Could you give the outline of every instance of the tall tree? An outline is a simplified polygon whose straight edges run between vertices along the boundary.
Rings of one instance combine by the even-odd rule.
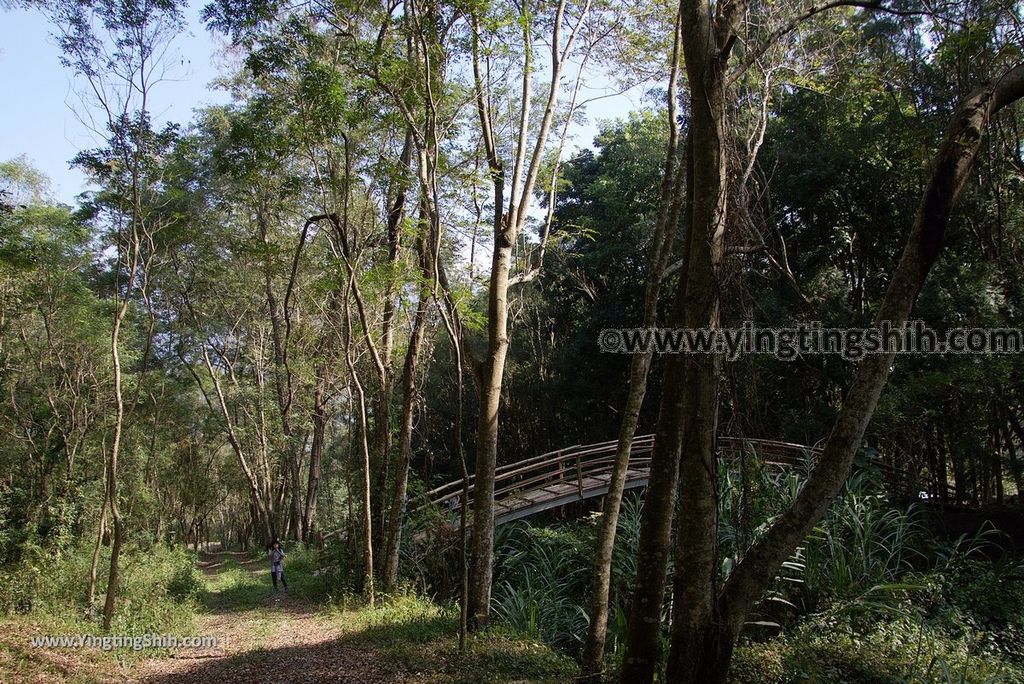
[[[659,662],[660,617],[673,525],[676,539],[674,586],[668,676],[672,682],[725,681],[733,646],[748,612],[789,555],[827,508],[849,473],[853,458],[888,374],[894,356],[880,353],[863,360],[818,464],[794,504],[766,531],[722,587],[717,574],[715,438],[718,406],[719,359],[714,354],[668,358],[651,466],[651,479],[641,534],[641,560],[622,674],[623,681],[652,681]],[[733,3],[717,6],[698,0],[681,1],[683,47],[690,91],[692,137],[688,248],[670,319],[673,327],[716,329],[719,325],[719,286],[729,208],[728,178],[728,88],[736,72],[727,68],[747,4]],[[939,250],[952,205],[970,170],[981,138],[993,114],[1021,96],[1021,67],[1015,67],[968,97],[956,113],[940,151],[906,248],[875,320],[902,326]],[[823,10],[816,7],[770,34],[771,41],[792,30],[798,21]]]
[[[498,447],[499,413],[508,346],[508,310],[513,250],[526,224],[532,198],[563,85],[562,80],[577,38],[587,24],[591,3],[586,0],[570,14],[568,0],[558,0],[553,6],[523,4],[517,8],[514,24],[521,32],[519,43],[521,63],[514,65],[522,79],[516,103],[519,120],[514,139],[510,176],[500,155],[498,125],[493,105],[496,85],[491,69],[491,56],[482,47],[482,40],[488,40],[487,49],[493,49],[497,37],[484,34],[482,17],[472,16],[472,57],[476,106],[493,191],[492,256],[487,299],[487,345],[476,369],[480,401],[476,437],[476,456],[473,498],[473,526],[468,603],[470,627],[485,628],[489,618],[494,552],[494,481]],[[530,121],[534,85],[535,43],[547,39],[549,46],[550,79],[542,92],[543,112],[532,144]],[[537,17],[549,14],[543,30]]]
[[[152,246],[155,227],[149,224],[146,205],[150,193],[154,147],[157,137],[151,127],[149,110],[152,88],[165,76],[167,47],[181,28],[181,16],[174,0],[153,0],[66,2],[59,0],[38,3],[57,31],[65,65],[83,79],[87,111],[100,110],[95,132],[108,137],[109,149],[106,154],[81,156],[80,162],[94,172],[108,190],[112,245],[116,251],[110,352],[113,366],[114,419],[107,468],[107,493],[113,526],[113,540],[104,611],[104,628],[109,628],[113,618],[118,580],[120,550],[125,536],[119,504],[118,467],[126,411],[120,343],[121,333],[135,289],[146,287],[147,271],[153,257]]]
[[[616,446],[615,461],[603,507],[595,553],[593,586],[589,615],[589,625],[582,658],[583,676],[591,681],[599,681],[602,671],[609,613],[613,555],[618,521],[632,448],[647,387],[647,379],[654,350],[646,350],[631,359],[628,380],[629,386]],[[659,296],[666,267],[678,227],[685,185],[685,175],[679,153],[680,134],[677,105],[681,50],[681,32],[677,15],[669,72],[667,120],[668,134],[660,196],[644,294],[642,325],[649,328],[656,324]]]

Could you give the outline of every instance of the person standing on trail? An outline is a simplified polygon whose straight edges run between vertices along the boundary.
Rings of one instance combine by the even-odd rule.
[[[283,562],[285,557],[285,553],[278,540],[275,539],[268,553],[271,565],[271,573],[274,590],[276,593],[279,579],[284,589],[287,593],[288,588],[283,571]]]

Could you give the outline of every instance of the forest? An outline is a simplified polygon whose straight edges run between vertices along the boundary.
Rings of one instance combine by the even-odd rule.
[[[1024,102],[1024,4],[1013,0],[220,0],[0,0],[0,15],[26,11],[45,18],[73,91],[67,115],[86,122],[98,142],[66,160],[90,185],[69,205],[31,159],[40,142],[4,129],[24,152],[0,166],[0,682],[304,682],[1024,683]],[[175,47],[196,20],[220,45],[219,103],[198,107],[187,120],[167,121],[153,103],[188,58]],[[762,331],[777,347],[700,349],[693,332]],[[930,348],[863,347],[866,331],[893,328],[932,334]],[[845,349],[782,350],[806,330],[837,330]],[[606,114],[624,93],[638,94],[627,113]]]

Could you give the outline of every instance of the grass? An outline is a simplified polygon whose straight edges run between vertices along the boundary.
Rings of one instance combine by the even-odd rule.
[[[104,577],[99,577],[98,605],[86,606],[86,585],[92,549],[85,545],[44,555],[29,548],[18,564],[7,569],[8,587],[0,613],[3,619],[0,637],[0,681],[50,681],[77,682],[114,681],[144,658],[163,655],[162,651],[148,650],[144,652],[129,649],[40,649],[31,646],[32,637],[94,635],[103,634],[100,614]],[[169,634],[183,636],[196,634],[195,613],[198,607],[196,596],[204,582],[195,570],[193,557],[182,549],[171,549],[158,545],[144,548],[128,545],[122,557],[122,572],[117,599],[117,611],[109,633],[126,635]],[[107,558],[102,558],[101,568],[105,569]]]
[[[224,570],[207,579],[205,588],[200,597],[201,604],[210,612],[228,612],[252,610],[262,607],[273,593],[269,581],[262,581],[253,572],[232,559],[226,561]]]
[[[995,682],[1020,682],[1024,672],[1012,662],[981,653],[979,638],[968,635],[952,636],[940,626],[912,619],[877,620],[870,628],[851,629],[849,624],[842,621],[810,621],[791,634],[765,642],[741,644],[736,650],[729,681],[738,684],[787,684],[801,682],[839,682],[909,684],[991,684]]]
[[[458,626],[458,612],[454,606],[442,606],[409,593],[388,597],[380,607],[355,609],[340,607],[333,609],[332,617],[343,629],[350,643],[376,651],[397,662],[406,670],[418,673],[424,682],[442,682],[454,684],[470,684],[489,682],[570,682],[577,674],[576,665],[571,659],[536,641],[503,627],[496,627],[468,636],[466,653],[459,653],[457,640]]]
[[[75,616],[61,617],[47,614],[11,616],[4,618],[0,632],[0,681],[8,682],[27,681],[66,682],[73,684],[101,681],[113,670],[129,665],[136,656],[131,651],[121,652],[94,650],[47,650],[32,648],[29,641],[34,637],[56,635],[88,633],[98,631]]]

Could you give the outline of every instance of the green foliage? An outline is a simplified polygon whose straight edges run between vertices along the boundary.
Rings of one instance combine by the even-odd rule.
[[[973,554],[940,572],[923,576],[920,580],[926,584],[926,590],[915,596],[915,604],[932,623],[941,625],[953,635],[975,638],[975,648],[978,653],[992,658],[1007,659],[1024,670],[1024,559],[1006,556],[994,562],[979,554]]]
[[[596,527],[596,515],[585,524],[538,527],[521,521],[499,528],[495,544],[498,554],[491,608],[498,619],[518,631],[570,653],[578,653],[586,632]],[[632,579],[635,575],[642,508],[640,497],[626,496],[621,510],[612,563],[612,579],[608,654],[614,658],[625,639],[625,621]]]
[[[895,508],[877,481],[878,474],[868,463],[850,481],[783,572],[753,617],[735,657],[730,682],[975,682],[1012,681],[1023,674],[1024,594],[1020,560],[991,561],[984,553],[998,550],[989,533],[945,543],[930,536],[918,507]],[[594,530],[584,524],[536,527],[522,522],[499,528],[493,606],[495,617],[518,631],[570,652],[576,652],[584,635]],[[763,467],[752,456],[746,481],[749,500],[744,505],[737,466],[723,467],[720,538],[723,550],[741,548],[740,519],[746,506],[756,513],[747,522],[753,526],[745,543],[749,545],[799,489],[802,477]],[[638,499],[625,498],[614,557],[608,660],[614,670],[620,654],[619,643],[624,636],[630,581],[634,574],[641,506]],[[732,567],[726,562],[723,578]]]
[[[865,475],[852,478],[821,524],[817,526],[798,553],[796,564],[802,565],[800,598],[811,613],[821,604],[862,596],[874,587],[893,584],[904,574],[926,559],[922,548],[926,530],[914,505],[905,510],[891,506],[885,495]]]
[[[558,683],[569,680],[576,675],[576,668],[570,659],[507,627],[492,628],[469,636],[466,653],[459,654],[454,636],[458,628],[458,609],[453,606],[442,606],[410,593],[403,593],[390,598],[378,608],[339,612],[335,617],[351,631],[354,643],[368,646],[397,661],[410,671],[421,673],[425,681],[467,684],[521,681]]]
[[[853,629],[847,622],[831,620],[812,620],[790,635],[762,643],[739,645],[730,672],[730,681],[738,684],[814,682],[847,682],[851,684],[932,684],[1014,682],[1024,675],[1024,670],[1005,661],[979,653],[977,639],[972,636],[952,636],[936,626],[912,618],[877,621],[865,629]]]
[[[493,610],[497,617],[529,636],[565,648],[573,645],[572,640],[580,639],[586,630],[586,614],[577,601],[585,594],[589,579],[589,560],[592,547],[579,532],[570,528],[554,529],[517,525],[502,531],[496,543],[501,552],[493,593]]]
[[[141,546],[127,544],[122,552],[122,576],[118,590],[118,609],[111,630],[118,634],[192,633],[192,622],[203,583],[195,565],[195,557],[181,548],[172,549],[163,545]],[[3,571],[8,580],[8,591],[4,592],[0,608],[5,615],[26,614],[37,620],[66,619],[78,624],[82,633],[92,633],[99,624],[99,607],[86,605],[92,553],[91,545],[82,543],[57,556],[35,545],[25,545],[20,562],[3,566]],[[109,552],[104,548],[99,560],[98,594],[102,595]]]
[[[111,628],[115,633],[132,634],[165,633],[187,633],[195,630],[192,622],[202,581],[195,567],[195,556],[180,547],[168,548],[162,544],[148,547],[138,547],[127,555],[123,554],[122,576],[119,582],[117,612]]]

